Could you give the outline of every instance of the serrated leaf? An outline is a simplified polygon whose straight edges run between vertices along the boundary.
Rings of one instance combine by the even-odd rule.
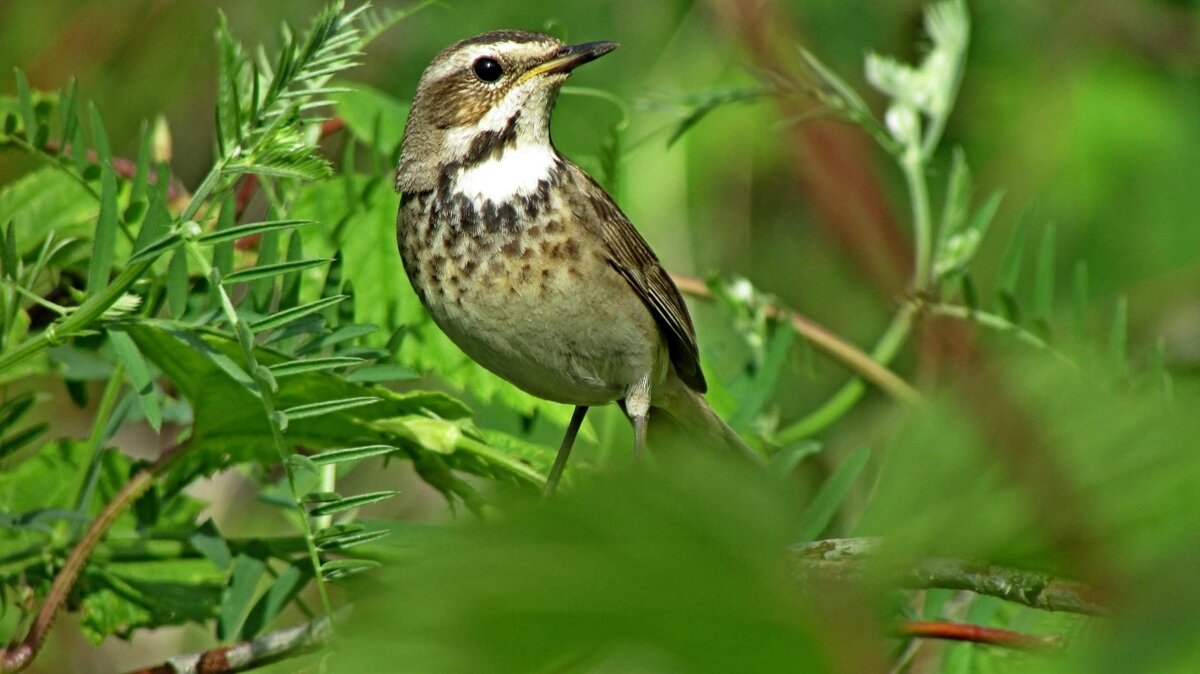
[[[89,295],[96,295],[106,286],[113,261],[115,249],[118,216],[117,189],[116,177],[111,164],[105,162],[101,167],[100,209],[97,220],[91,260],[88,274],[87,291]]]
[[[313,372],[341,368],[366,362],[362,359],[350,357],[327,357],[325,358],[316,358],[286,362],[271,366],[270,370],[277,378],[309,372]]]
[[[382,398],[371,396],[356,397],[312,403],[289,408],[283,411],[289,419],[299,419],[323,415],[382,402]]]
[[[396,496],[399,492],[395,490],[387,490],[366,493],[347,497],[340,500],[316,506],[310,510],[310,515],[316,517],[334,514],[376,503]]]
[[[389,445],[368,445],[364,446],[328,450],[309,456],[314,463],[320,466],[360,460],[366,458],[388,454],[394,452],[400,451],[400,448]]]
[[[278,312],[272,315],[250,323],[248,327],[254,332],[260,332],[280,327],[298,319],[337,304],[347,299],[349,295],[339,295],[332,297],[326,298]]]
[[[869,448],[861,447],[850,454],[837,469],[822,485],[816,496],[803,513],[796,534],[796,541],[809,541],[817,539],[833,520],[866,465],[870,455]]]
[[[109,329],[108,335],[113,348],[122,364],[136,394],[147,421],[156,432],[161,430],[162,418],[158,400],[150,370],[133,340],[124,331]]]
[[[328,258],[301,260],[256,266],[231,273],[220,280],[223,285],[228,285],[264,279],[302,271],[323,265],[329,262]]]
[[[215,231],[202,235],[196,239],[196,243],[202,245],[213,245],[271,231],[291,229],[316,223],[316,220],[300,219],[284,219],[245,224],[226,228],[222,227]]]

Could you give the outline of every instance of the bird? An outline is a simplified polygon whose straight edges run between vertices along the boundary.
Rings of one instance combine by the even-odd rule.
[[[709,407],[693,322],[680,292],[643,237],[600,184],[556,149],[550,134],[550,115],[561,88],[576,68],[612,52],[619,44],[607,40],[570,45],[544,33],[502,29],[458,41],[436,55],[420,77],[404,132],[395,185],[401,196],[396,223],[398,248],[408,280],[433,321],[463,352],[487,369],[535,397],[575,407],[544,489],[548,495],[556,488],[588,408],[617,402],[634,427],[634,456],[643,457],[650,420],[684,430],[688,438],[755,456],[754,451]]]

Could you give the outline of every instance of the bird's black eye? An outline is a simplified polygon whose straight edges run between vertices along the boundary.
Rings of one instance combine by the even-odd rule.
[[[482,81],[490,83],[498,81],[504,73],[501,65],[496,59],[489,57],[480,57],[473,62],[473,70],[476,76]]]

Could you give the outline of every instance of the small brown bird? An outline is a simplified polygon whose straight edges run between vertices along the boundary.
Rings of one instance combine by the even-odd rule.
[[[550,114],[559,90],[575,68],[615,50],[614,41],[567,45],[548,35],[518,31],[496,31],[461,41],[440,52],[422,74],[406,127],[395,186],[403,194],[397,220],[397,240],[407,276],[436,324],[470,357],[533,396],[577,406],[546,486],[553,492],[588,407],[618,401],[635,428],[635,455],[642,456],[650,414],[666,413],[694,439],[753,453],[707,405],[693,324],[680,293],[644,239],[596,181],[558,153],[550,138]]]

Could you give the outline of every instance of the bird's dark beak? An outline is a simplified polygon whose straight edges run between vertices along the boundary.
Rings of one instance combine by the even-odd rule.
[[[522,79],[528,79],[533,76],[556,73],[564,73],[569,72],[581,65],[594,60],[614,50],[620,45],[616,42],[608,41],[596,41],[572,45],[566,45],[560,48],[553,57],[529,70]]]

